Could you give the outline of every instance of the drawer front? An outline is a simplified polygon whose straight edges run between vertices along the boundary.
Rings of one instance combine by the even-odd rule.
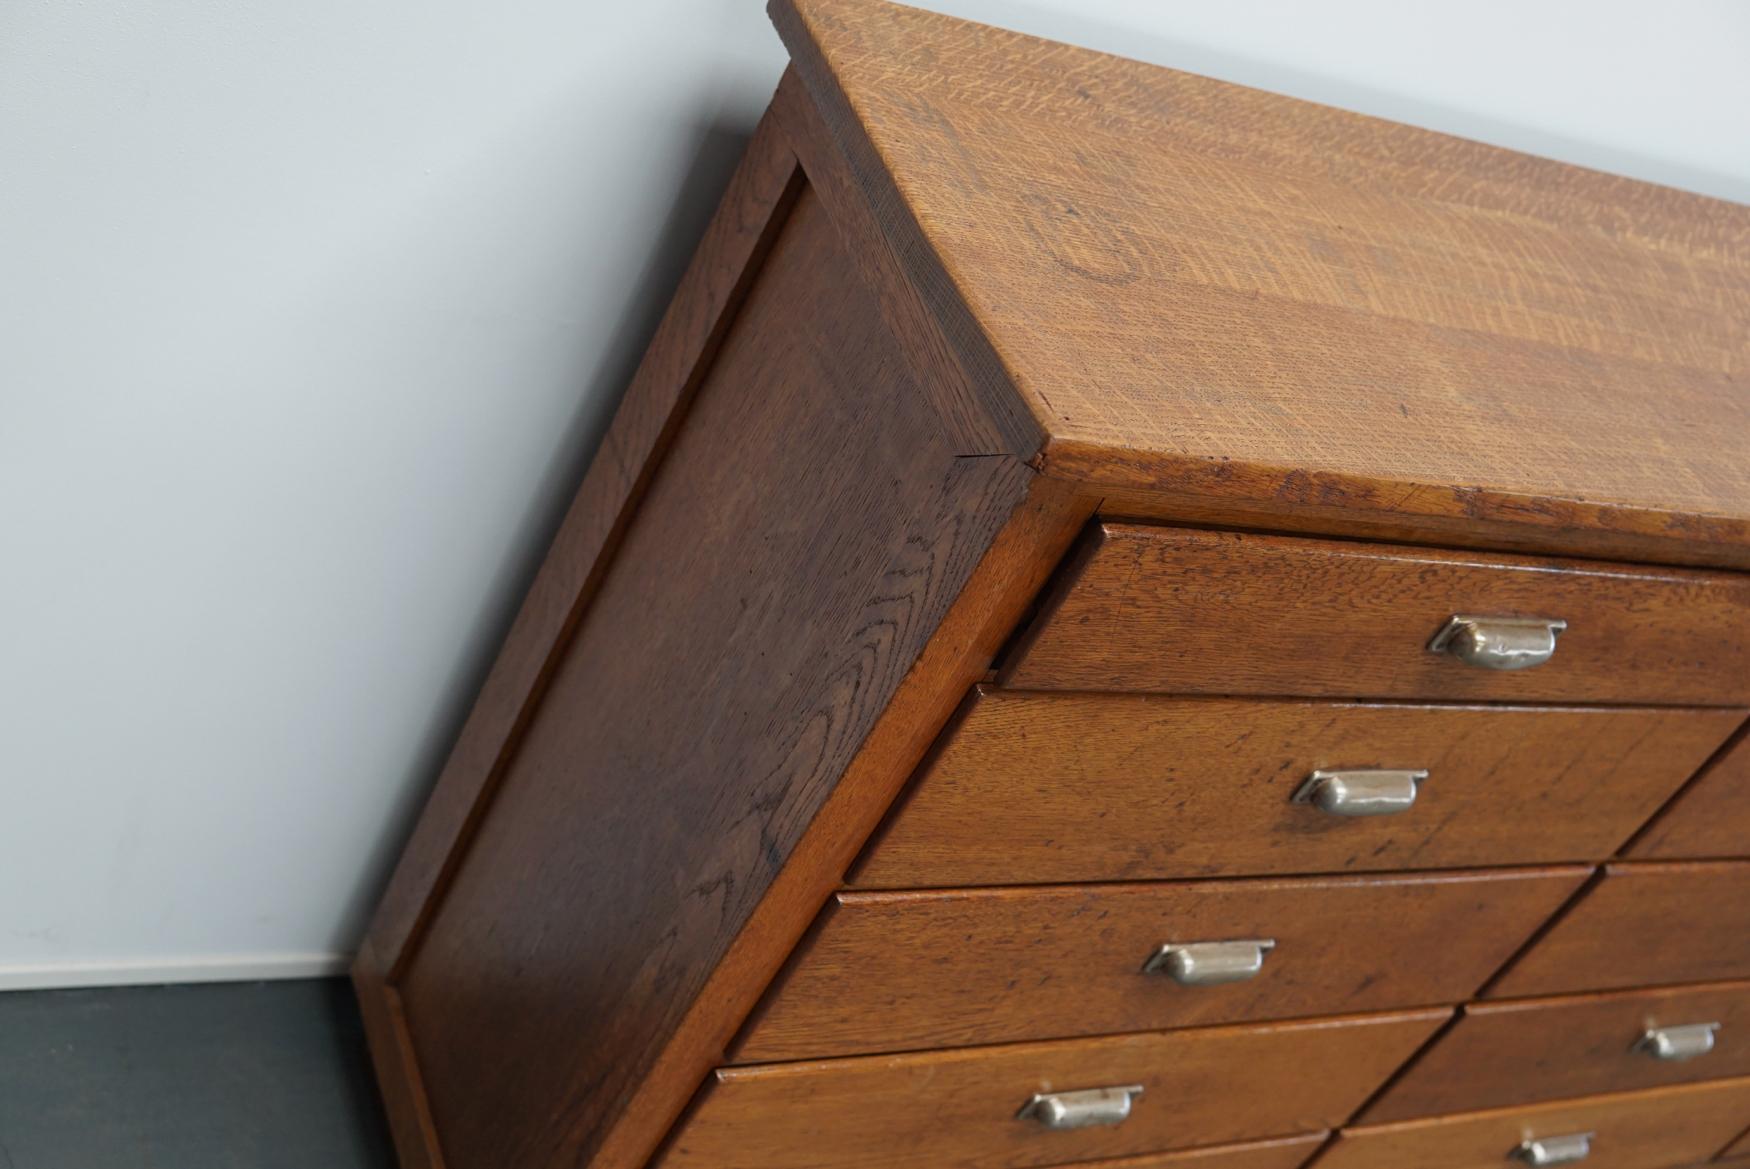
[[[1669,859],[1750,856],[1750,735],[1741,735],[1735,743],[1710,764],[1705,772],[1666,809],[1628,851],[1627,855],[1648,859]]]
[[[1106,523],[1092,535],[1006,671],[1005,684],[1016,688],[1242,694],[1718,704],[1750,701],[1750,580],[1738,574],[1648,568]],[[1565,620],[1550,659],[1531,668],[1508,671],[1481,667],[1428,648],[1438,632],[1455,616]],[[1485,649],[1508,631],[1489,626]]]
[[[1520,997],[1576,991],[1750,978],[1750,862],[1607,865],[1603,878],[1488,990],[1490,997]]]
[[[1431,1005],[1469,998],[1583,882],[1591,870],[1575,867],[1488,873],[881,893],[842,893],[770,996],[734,1056],[739,1063],[1153,1030],[1260,1019],[1303,1017]],[[1156,958],[1167,945],[1190,947]]]
[[[1339,872],[1600,860],[1613,854],[1738,726],[1739,712],[1705,709],[1472,707],[1110,695],[1031,694],[986,689],[977,694],[851,878],[855,886],[878,888],[1091,881],[1269,873]],[[1316,769],[1393,768],[1428,771],[1408,809],[1392,815],[1344,817],[1292,799]]]
[[[1582,997],[1471,1004],[1463,1009],[1457,1022],[1370,1107],[1361,1119],[1374,1123],[1706,1080],[1750,1076],[1750,981],[1719,985],[1609,993]],[[1709,1050],[1699,1035],[1706,1024],[1715,1024]],[[1664,1048],[1648,1040],[1651,1033],[1665,1037]]]
[[[1081,1162],[1063,1169],[1297,1169],[1308,1161],[1330,1135],[1322,1131],[1262,1141],[1094,1162]]]
[[[1736,1079],[1705,1084],[1665,1088],[1376,1126],[1347,1128],[1317,1161],[1318,1169],[1521,1169],[1527,1162],[1513,1153],[1526,1141],[1592,1133],[1584,1169],[1673,1169],[1706,1160],[1741,1130],[1750,1114],[1750,1080]]]
[[[1353,1112],[1449,1015],[1443,1010],[943,1051],[722,1069],[658,1161],[664,1169],[888,1169],[1041,1166],[1162,1152],[1333,1127]],[[1142,1090],[1119,1122],[1055,1131],[1022,1109],[1037,1095],[1134,1086]]]

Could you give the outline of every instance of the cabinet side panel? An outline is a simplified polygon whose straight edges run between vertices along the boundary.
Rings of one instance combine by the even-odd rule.
[[[587,1162],[742,927],[1004,521],[1022,500],[1031,473],[1008,458],[957,459],[811,192],[802,192],[548,690],[399,987],[445,1163],[452,1169]]]
[[[357,972],[363,995],[373,983],[395,983],[431,908],[437,903],[476,818],[487,805],[550,676],[643,494],[651,473],[660,463],[726,330],[804,181],[787,137],[770,114],[761,121],[623,397],[465,723],[375,913]]]

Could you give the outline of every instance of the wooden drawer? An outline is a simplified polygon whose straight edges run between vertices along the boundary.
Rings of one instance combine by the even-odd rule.
[[[1041,1166],[1159,1152],[1333,1127],[1353,1112],[1449,1015],[1440,1010],[846,1059],[721,1069],[658,1163],[664,1169],[871,1169]],[[1034,1095],[1132,1085],[1143,1088],[1128,1118],[1115,1125],[1054,1131],[1019,1113]]]
[[[1152,1030],[1218,1023],[1424,1006],[1470,997],[1583,882],[1591,870],[1572,868],[1484,873],[909,892],[840,893],[734,1053],[738,1063]],[[1144,963],[1163,945],[1238,939],[1270,940],[1256,976],[1219,985],[1182,985],[1168,972],[1144,973]]]
[[[1750,977],[1750,862],[1611,864],[1595,886],[1489,989],[1490,997],[1521,997],[1562,992]]]
[[[1630,857],[1650,859],[1667,859],[1750,856],[1750,736],[1742,736],[1718,757],[1668,809],[1664,810],[1627,852]]]
[[[1030,694],[986,689],[977,693],[850,880],[857,887],[883,888],[1070,882],[1259,873],[1309,873],[1601,860],[1613,854],[1719,745],[1739,722],[1739,711],[1677,708],[1519,708],[1111,695]],[[1426,768],[1414,806],[1399,815],[1354,818],[1330,815],[1290,798],[1316,768]]]
[[[1471,1004],[1463,1009],[1456,1024],[1413,1064],[1362,1117],[1373,1123],[1698,1081],[1750,1075],[1750,982],[1683,988],[1639,990],[1585,996]],[[1718,1023],[1711,1052],[1679,1060],[1660,1060],[1640,1040],[1650,1029],[1700,1025]]]
[[[1260,1141],[1094,1162],[1081,1162],[1063,1169],[1295,1169],[1307,1162],[1330,1135],[1323,1131]]]
[[[1591,1097],[1583,1099],[1346,1129],[1317,1161],[1317,1169],[1504,1169],[1524,1163],[1511,1155],[1525,1140],[1592,1132],[1585,1169],[1671,1169],[1706,1160],[1741,1130],[1750,1114],[1750,1078]]]
[[[1097,528],[1006,671],[1005,685],[1027,689],[1124,690],[1194,693],[1724,704],[1750,701],[1750,581],[1741,575],[1261,536],[1109,523]],[[1504,671],[1474,667],[1427,647],[1451,616],[1565,619],[1552,659],[1531,669]]]

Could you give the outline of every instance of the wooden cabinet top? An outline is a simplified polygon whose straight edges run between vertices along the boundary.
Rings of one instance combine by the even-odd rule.
[[[936,329],[969,446],[1031,459],[1040,471],[1106,492],[1109,510],[1178,518],[1277,522],[1307,530],[1492,544],[1687,563],[1750,566],[1750,208],[874,0],[772,0],[772,15],[908,290],[893,300]]]

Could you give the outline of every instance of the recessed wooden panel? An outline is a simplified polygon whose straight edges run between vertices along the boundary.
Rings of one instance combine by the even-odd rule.
[[[1656,989],[1543,999],[1474,1003],[1462,1008],[1458,1020],[1365,1113],[1362,1120],[1373,1123],[1698,1081],[1750,1075],[1750,982]],[[1681,1062],[1659,1061],[1635,1045],[1648,1028],[1720,1023],[1712,1052]]]
[[[1178,1152],[1080,1163],[1064,1169],[1297,1169],[1307,1161],[1329,1137],[1327,1132],[1318,1132],[1236,1145],[1225,1145]]]
[[[1466,874],[1203,882],[839,895],[736,1049],[737,1063],[1125,1032],[1441,1004],[1470,997],[1590,873],[1585,868]],[[1161,944],[1271,938],[1261,973],[1246,982],[1187,987],[1141,968]]]
[[[1646,859],[1710,858],[1750,856],[1750,736],[1743,736],[1717,759],[1649,826],[1627,851],[1628,856]]]
[[[1750,701],[1750,580],[1737,574],[1657,569],[1110,523],[1094,532],[1078,563],[1006,672],[1004,684],[1015,688],[1454,699],[1722,704]],[[1551,618],[1569,622],[1548,663],[1515,672],[1479,668],[1427,649],[1432,638],[1454,614]]]
[[[658,1164],[661,1169],[898,1169],[1011,1169],[1143,1154],[1333,1127],[1348,1115],[1449,1016],[1444,1010],[1293,1022],[724,1069],[674,1135]],[[1017,1113],[1035,1093],[1134,1084],[1144,1087],[1129,1118],[1114,1126],[1052,1132]]]
[[[550,683],[401,980],[399,992],[447,1167],[471,1169],[582,1159],[602,1141],[823,803],[996,533],[1024,497],[1029,474],[1006,459],[958,459],[858,280],[846,270],[834,228],[805,190],[697,393],[697,399]]]
[[[1584,1099],[1463,1114],[1388,1125],[1349,1128],[1318,1158],[1319,1169],[1496,1169],[1520,1163],[1509,1156],[1524,1140],[1592,1132],[1591,1153],[1583,1160],[1587,1169],[1671,1169],[1704,1161],[1740,1131],[1750,1113],[1750,1079],[1741,1079],[1590,1097]]]
[[[1490,997],[1519,997],[1555,993],[1750,977],[1750,862],[1618,864],[1607,866],[1604,877],[1489,989]]]
[[[1008,692],[982,689],[853,875],[855,886],[891,888],[1066,882],[1268,873],[1308,873],[1600,860],[1613,854],[1740,722],[1740,711],[1473,707]],[[1290,799],[1313,769],[1348,767],[1427,768],[1414,806],[1400,815],[1337,818]]]

